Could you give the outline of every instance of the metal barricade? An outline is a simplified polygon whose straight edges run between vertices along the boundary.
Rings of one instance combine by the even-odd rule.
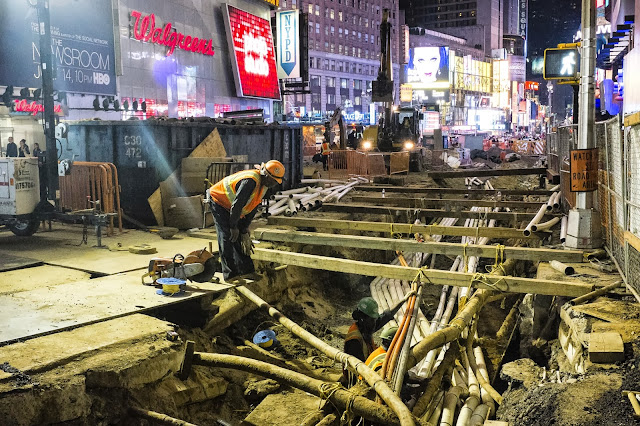
[[[351,150],[333,150],[329,157],[329,177],[332,179],[344,179],[353,176],[360,176],[364,177],[381,176],[402,173],[408,173],[409,169],[409,152],[366,152]]]
[[[409,171],[410,153],[405,151],[401,152],[396,152],[390,153],[390,158],[389,165],[390,163],[389,172],[390,175],[401,173],[408,173]]]
[[[73,162],[67,175],[59,177],[60,199],[60,206],[71,211],[94,209],[100,213],[117,213],[118,227],[122,232],[122,212],[120,204],[120,196],[121,188],[119,184],[117,168],[113,163],[91,162],[78,162]],[[114,228],[114,219],[112,215],[109,219],[109,227],[108,234],[112,236]]]

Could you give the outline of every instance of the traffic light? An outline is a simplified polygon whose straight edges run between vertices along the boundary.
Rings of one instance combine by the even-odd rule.
[[[110,110],[109,109],[109,102],[108,98],[105,97],[102,102],[103,109],[106,111]]]
[[[93,102],[93,107],[95,111],[99,111],[100,109],[100,103],[98,97],[96,97]]]
[[[10,107],[12,103],[13,93],[14,88],[10,85],[11,86],[7,86],[5,91],[3,95],[2,96],[2,100],[5,105],[5,106]]]
[[[129,107],[129,103],[128,99],[125,99],[123,103],[123,107],[125,111],[128,111]]]
[[[145,102],[144,100],[141,104],[141,108],[143,112],[146,112],[147,108],[146,100]]]
[[[120,104],[119,100],[115,99],[117,100],[114,100],[113,105],[115,111],[120,111]]]

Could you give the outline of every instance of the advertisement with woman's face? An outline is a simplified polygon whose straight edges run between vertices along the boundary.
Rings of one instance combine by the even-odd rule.
[[[407,82],[411,84],[414,89],[419,88],[429,89],[430,88],[449,88],[449,51],[448,47],[416,47],[411,49],[409,63],[406,68]]]

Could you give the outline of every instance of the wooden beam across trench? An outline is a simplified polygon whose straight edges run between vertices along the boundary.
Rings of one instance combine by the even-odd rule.
[[[455,208],[460,207],[484,207],[495,208],[499,207],[508,208],[519,208],[540,210],[542,202],[508,201],[486,200],[452,199],[434,199],[422,198],[392,197],[387,197],[383,198],[379,196],[375,197],[367,196],[354,196],[350,199],[355,203],[366,203],[382,205],[389,205],[401,207],[418,208],[438,208],[443,206]]]
[[[534,279],[506,276],[494,276],[486,274],[477,274],[445,271],[425,268],[423,282],[438,285],[449,285],[461,287],[467,287],[471,284],[478,288],[517,293],[527,293],[573,297],[584,295],[594,290],[594,286],[583,283]],[[330,257],[280,251],[269,249],[256,248],[252,258],[256,260],[329,271],[412,281],[419,272],[419,268],[407,267]]]
[[[442,209],[433,209],[411,208],[388,206],[373,206],[365,204],[345,203],[325,203],[321,206],[323,211],[331,212],[352,213],[394,215],[405,214],[409,217],[421,216],[433,218],[434,217],[451,217],[465,219],[482,219],[506,221],[516,224],[522,221],[529,221],[534,218],[535,213],[512,212],[483,212],[466,210],[460,211],[449,211]],[[554,215],[545,215],[549,218]]]
[[[494,190],[482,189],[452,188],[432,187],[417,187],[405,186],[401,187],[395,186],[374,186],[360,185],[354,188],[356,191],[376,192],[380,192],[384,189],[386,194],[387,192],[410,193],[416,194],[423,193],[442,195],[465,195],[496,196],[499,194],[503,196],[523,196],[527,195],[544,196],[549,196],[553,194],[553,191],[540,189],[492,189]]]
[[[467,245],[459,243],[431,242],[419,242],[415,240],[334,234],[280,230],[260,228],[254,231],[254,238],[264,241],[291,243],[378,250],[387,250],[441,254],[453,256],[476,256],[486,258],[496,258],[498,246],[492,245]],[[523,260],[548,261],[555,260],[563,262],[582,262],[584,253],[580,250],[561,250],[542,248],[516,247],[504,247],[504,259],[513,258]]]
[[[281,226],[289,226],[301,228],[315,228],[358,231],[402,234],[419,233],[426,235],[461,236],[480,237],[487,237],[493,239],[507,239],[511,238],[539,240],[544,233],[533,233],[529,236],[525,237],[523,233],[524,229],[520,229],[501,227],[474,227],[429,225],[416,225],[404,223],[360,221],[342,220],[299,217],[270,216],[267,224]]]
[[[428,176],[434,179],[451,178],[474,177],[510,176],[527,175],[543,175],[547,173],[547,168],[542,167],[540,168],[520,168],[498,169],[470,169],[446,171],[432,171],[428,172]]]

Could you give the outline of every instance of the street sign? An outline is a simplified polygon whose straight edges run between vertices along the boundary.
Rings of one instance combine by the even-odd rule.
[[[571,192],[587,192],[596,190],[598,182],[598,148],[593,148],[589,149],[570,150],[570,174]]]
[[[544,60],[543,77],[547,80],[574,80],[578,79],[578,74],[580,63],[578,48],[551,48],[544,51]]]

